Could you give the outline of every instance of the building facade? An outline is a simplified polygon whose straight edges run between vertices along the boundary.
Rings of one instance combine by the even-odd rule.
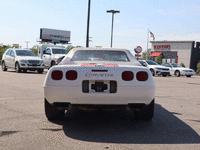
[[[151,55],[152,60],[155,60],[157,56],[163,55],[162,56],[162,63],[182,63],[188,68],[190,68],[196,70],[196,66],[195,66],[200,60],[200,42],[190,41],[150,41],[152,44],[151,51]]]

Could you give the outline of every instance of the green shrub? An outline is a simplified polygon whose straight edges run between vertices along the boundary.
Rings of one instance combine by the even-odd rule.
[[[161,55],[156,58],[156,62],[159,64],[162,64],[162,60],[163,56]]]
[[[185,64],[184,63],[180,63],[181,66],[185,67]]]
[[[200,75],[200,61],[197,65],[197,67],[196,74],[199,75]]]

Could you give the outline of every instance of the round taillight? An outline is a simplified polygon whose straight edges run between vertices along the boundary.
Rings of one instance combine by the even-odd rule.
[[[66,72],[66,78],[69,80],[76,80],[77,78],[77,72],[73,70],[70,70]]]
[[[63,76],[63,72],[59,70],[54,70],[51,75],[52,79],[55,80],[61,80]]]
[[[141,72],[138,72],[136,76],[137,80],[142,81],[146,81],[148,78],[148,73],[144,71],[139,71]]]
[[[133,72],[129,71],[124,71],[122,74],[122,79],[125,81],[129,81],[133,80]]]

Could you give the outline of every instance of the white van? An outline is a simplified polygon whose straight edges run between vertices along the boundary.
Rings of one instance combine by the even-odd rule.
[[[70,51],[66,49],[65,46],[56,45],[44,44],[42,45],[40,45],[39,48],[38,54],[39,56],[43,61],[45,65],[45,68],[49,68],[53,66],[53,65],[57,65],[58,63],[59,58],[63,57]]]

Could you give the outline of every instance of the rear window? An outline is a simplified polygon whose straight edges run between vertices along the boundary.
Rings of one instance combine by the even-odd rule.
[[[113,51],[105,50],[78,50],[80,51],[76,51],[73,56],[71,60],[72,61],[115,61],[128,62],[130,61],[127,55],[124,51],[119,51],[111,50]]]

